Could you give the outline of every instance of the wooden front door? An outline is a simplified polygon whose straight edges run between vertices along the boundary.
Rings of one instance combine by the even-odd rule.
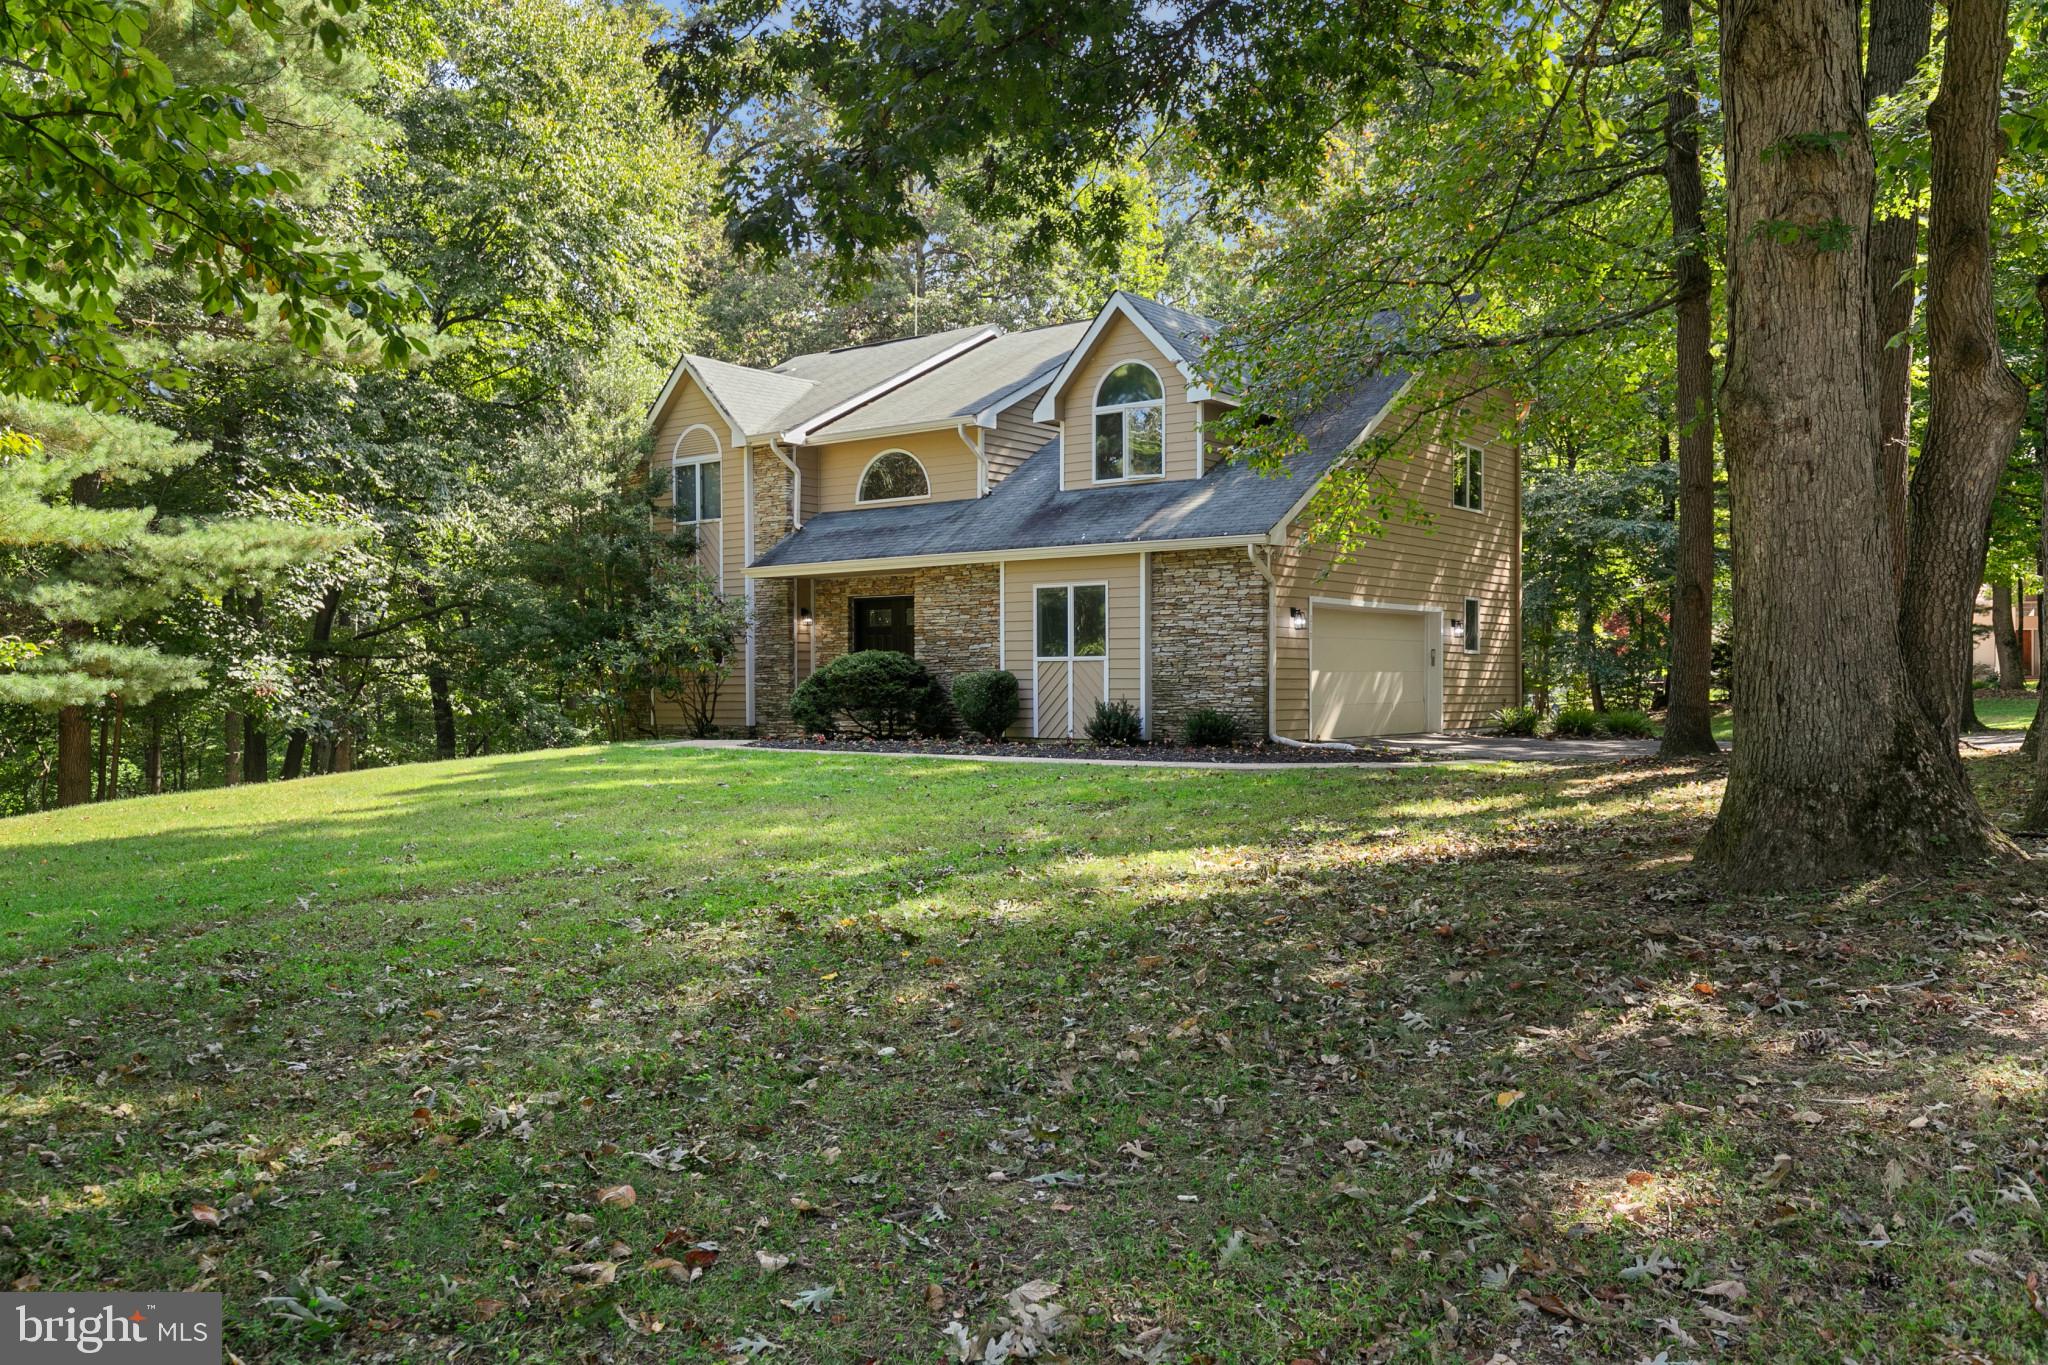
[[[853,651],[890,650],[914,656],[914,598],[910,596],[855,598],[849,604],[852,619],[850,635]]]

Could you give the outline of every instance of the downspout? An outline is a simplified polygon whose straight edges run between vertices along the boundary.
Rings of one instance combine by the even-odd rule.
[[[1262,559],[1257,544],[1246,544],[1248,558],[1254,569],[1268,584],[1268,666],[1267,689],[1268,694],[1267,741],[1278,746],[1295,749],[1327,749],[1353,753],[1360,752],[1357,746],[1337,741],[1305,742],[1278,735],[1276,721],[1277,650],[1275,636],[1277,628],[1277,582],[1268,558]]]
[[[975,458],[977,469],[977,497],[987,496],[989,492],[989,468],[979,429],[971,440],[966,431],[973,419],[964,419],[956,424],[956,434],[969,449]]]
[[[802,496],[800,467],[790,454],[777,439],[771,438],[768,444],[770,449],[789,471],[792,477],[790,515],[791,526],[793,531],[802,529],[801,506]]]

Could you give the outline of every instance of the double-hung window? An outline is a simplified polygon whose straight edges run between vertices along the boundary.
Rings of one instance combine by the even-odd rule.
[[[1477,447],[1464,446],[1455,454],[1452,499],[1454,507],[1475,511],[1483,510],[1483,451]]]
[[[673,486],[672,520],[678,527],[721,518],[721,472],[718,456],[683,461],[678,461],[672,466]]]
[[[1161,382],[1150,366],[1134,361],[1115,366],[1098,386],[1094,407],[1094,481],[1109,482],[1162,475],[1165,407]]]

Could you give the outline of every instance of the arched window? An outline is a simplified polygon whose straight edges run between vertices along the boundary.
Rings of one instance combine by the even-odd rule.
[[[903,450],[889,450],[876,456],[862,473],[857,490],[857,501],[863,503],[911,500],[930,496],[930,487],[925,469],[915,457]]]
[[[1155,371],[1141,362],[1132,361],[1117,366],[1106,375],[1097,389],[1094,412],[1094,476],[1097,483],[1156,476],[1163,472],[1163,435],[1165,410],[1162,385]]]
[[[697,424],[682,433],[672,450],[672,521],[679,526],[720,519],[722,515],[721,465],[722,443],[710,428]]]

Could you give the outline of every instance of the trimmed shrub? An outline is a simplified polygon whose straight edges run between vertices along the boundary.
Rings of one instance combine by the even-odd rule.
[[[1603,719],[1604,729],[1609,735],[1627,738],[1654,738],[1657,734],[1656,725],[1646,713],[1636,710],[1621,710],[1608,712]]]
[[[1019,684],[1015,674],[999,669],[983,669],[962,674],[952,682],[952,705],[966,727],[992,741],[1001,739],[1020,716]]]
[[[1120,699],[1114,702],[1098,702],[1093,715],[1086,723],[1085,732],[1090,740],[1101,745],[1135,745],[1142,742],[1142,723],[1139,713],[1129,701]]]
[[[1570,705],[1562,708],[1555,714],[1550,723],[1550,734],[1562,738],[1596,738],[1602,733],[1601,715],[1588,706]]]
[[[790,698],[790,719],[806,733],[832,735],[848,731],[866,738],[881,739],[942,735],[950,729],[950,712],[945,690],[924,667],[909,656],[896,651],[872,650],[849,653],[825,665],[795,688]]]
[[[1537,734],[1542,717],[1541,712],[1530,706],[1509,706],[1497,710],[1491,718],[1491,727],[1497,735],[1516,737],[1532,737]]]
[[[1198,747],[1226,747],[1234,744],[1240,739],[1241,727],[1235,717],[1212,708],[1203,707],[1190,711],[1183,724],[1182,738],[1186,745]]]

